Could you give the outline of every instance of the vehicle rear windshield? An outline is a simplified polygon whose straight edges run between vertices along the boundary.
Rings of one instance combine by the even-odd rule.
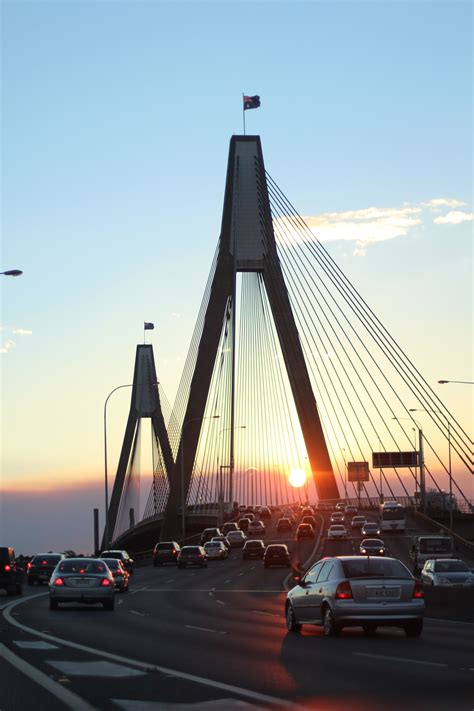
[[[173,543],[160,543],[156,545],[156,550],[171,550],[175,547]]]
[[[117,559],[121,559],[124,557],[122,551],[116,551],[112,550],[110,551],[104,551],[102,555],[111,558]]]
[[[343,570],[346,577],[351,578],[380,577],[403,578],[411,578],[412,576],[406,567],[399,561],[380,558],[346,560],[342,561]]]
[[[338,531],[345,530],[345,527],[342,525],[334,525],[330,527],[330,530],[334,531]]]
[[[201,551],[201,549],[199,547],[195,546],[186,546],[181,549],[182,554],[183,553],[200,553]]]
[[[64,560],[59,567],[59,571],[63,573],[102,573],[106,572],[106,565],[104,562],[97,560]]]
[[[420,551],[423,553],[449,553],[451,550],[451,543],[450,539],[434,538],[432,539],[424,539],[420,540]]]
[[[219,548],[221,547],[221,543],[216,541],[213,541],[206,543],[204,547],[207,548]]]
[[[250,541],[246,542],[246,548],[256,547],[257,548],[261,548],[263,543],[262,541],[257,540],[255,541]]]
[[[444,561],[436,561],[435,568],[436,572],[469,572],[469,567],[462,561],[446,560]]]
[[[405,518],[406,513],[404,508],[399,508],[393,507],[395,508],[387,508],[382,511],[382,518],[385,520],[399,520]]]
[[[51,564],[55,565],[61,560],[61,556],[59,555],[45,555],[43,556],[37,556],[33,559],[32,563],[36,565],[41,565],[46,560],[46,564],[50,565]]]
[[[286,553],[287,551],[286,547],[282,545],[272,545],[268,546],[267,551],[272,553],[276,552],[277,553]]]

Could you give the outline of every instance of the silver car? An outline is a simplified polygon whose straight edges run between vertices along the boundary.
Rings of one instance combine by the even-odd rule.
[[[474,586],[474,572],[467,566],[465,562],[459,559],[434,559],[426,561],[421,573],[421,577],[424,583],[432,586],[455,587],[470,587]]]
[[[220,541],[214,541],[213,540],[206,542],[203,546],[209,560],[214,559],[224,559],[228,557],[228,550],[224,543]]]
[[[82,557],[62,560],[58,564],[53,572],[49,582],[50,594],[50,610],[57,610],[59,603],[71,602],[90,603],[102,603],[106,610],[114,610],[115,583],[113,576],[106,563],[99,559]]]
[[[425,606],[422,583],[416,580],[406,566],[398,560],[393,558],[357,556],[339,556],[321,559],[302,576],[295,575],[296,586],[288,592],[285,608],[288,631],[299,632],[303,624],[323,625],[325,637],[337,635],[344,626],[361,626],[366,634],[373,634],[378,626],[401,626],[409,637],[418,637],[422,631]]]

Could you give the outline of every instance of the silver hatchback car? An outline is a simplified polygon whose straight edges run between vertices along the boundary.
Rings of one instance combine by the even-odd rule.
[[[337,635],[344,626],[361,626],[366,634],[373,634],[378,626],[401,626],[409,637],[418,637],[422,631],[425,606],[422,582],[418,582],[402,562],[394,558],[362,556],[339,556],[320,560],[301,577],[295,574],[296,586],[288,592],[285,608],[288,631],[299,632],[303,624],[323,625],[325,637]]]
[[[82,557],[62,560],[58,564],[53,572],[49,582],[50,594],[50,610],[57,610],[59,603],[71,602],[90,603],[102,603],[106,610],[114,610],[115,581],[112,574],[106,563],[99,559]]]

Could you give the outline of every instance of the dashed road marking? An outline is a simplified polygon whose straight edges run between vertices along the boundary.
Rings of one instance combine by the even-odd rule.
[[[148,613],[142,613],[138,611],[132,610],[129,611],[129,612],[136,615],[143,616],[141,617],[147,616],[150,614]]]
[[[58,647],[47,642],[39,641],[26,641],[14,640],[15,645],[21,648],[27,649],[46,650],[51,650],[58,649]]]
[[[358,656],[369,658],[378,659],[384,661],[394,661],[406,663],[422,665],[427,666],[432,666],[440,668],[446,668],[449,666],[445,663],[440,663],[423,660],[419,660],[415,659],[400,657],[371,654],[370,653],[354,652],[353,655]]]
[[[98,661],[82,662],[74,661],[46,660],[46,663],[64,674],[71,676],[104,677],[120,678],[142,676],[147,673],[141,670],[135,669],[119,664],[107,661]]]
[[[229,633],[224,631],[208,628],[198,627],[200,626],[185,625],[186,628],[193,629],[200,631],[201,631],[224,635]]]

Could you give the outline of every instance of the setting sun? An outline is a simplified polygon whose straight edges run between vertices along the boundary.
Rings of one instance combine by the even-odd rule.
[[[296,488],[304,486],[306,482],[306,472],[300,469],[291,469],[289,476],[289,481],[290,485]]]

